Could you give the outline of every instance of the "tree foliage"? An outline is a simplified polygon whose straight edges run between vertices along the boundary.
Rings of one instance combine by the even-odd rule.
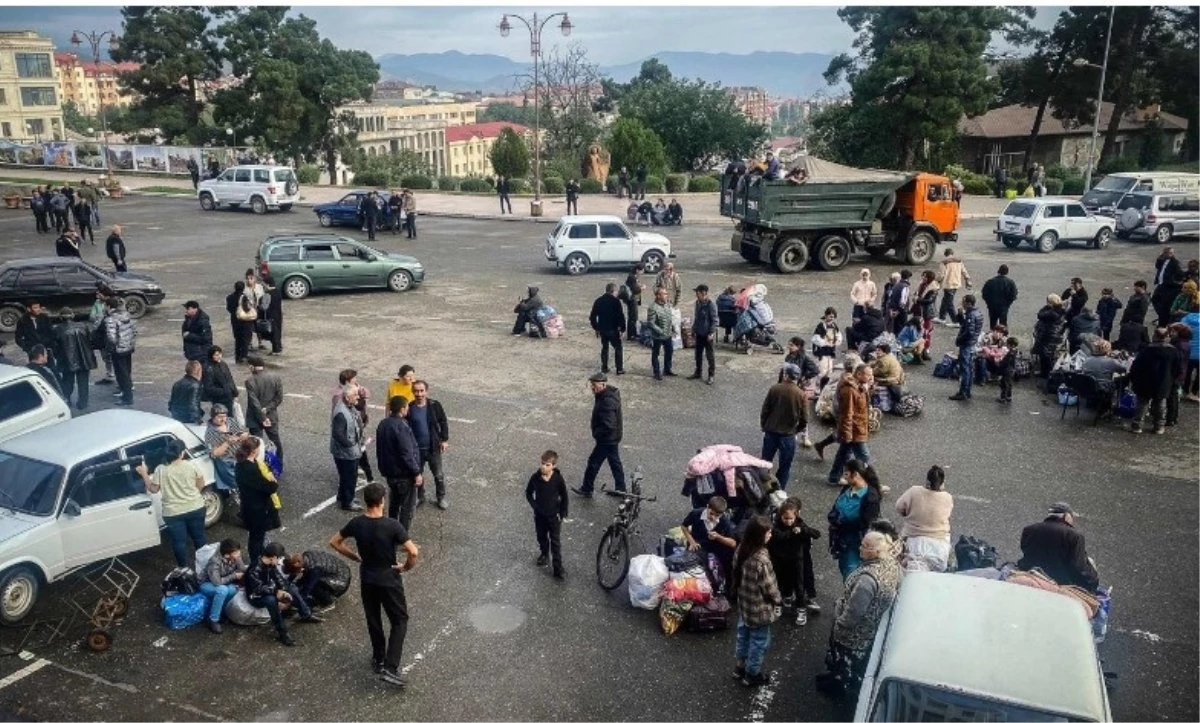
[[[510,123],[533,127],[534,123],[534,114],[532,106],[529,102],[519,106],[513,103],[503,102],[488,105],[479,115],[478,122],[501,122]]]
[[[564,49],[555,46],[550,53],[542,58],[537,90],[540,106],[540,123],[544,155],[581,159],[589,146],[600,135],[601,125],[592,104],[600,79],[598,66],[588,60],[586,48],[581,43],[572,43]],[[533,92],[532,82],[527,91]]]
[[[138,94],[139,99],[132,107],[127,120],[119,124],[118,130],[130,132],[146,128],[156,128],[170,142],[178,141],[199,144],[212,139],[212,132],[202,122],[204,105],[198,94],[204,83],[218,79],[222,73],[222,56],[220,47],[212,28],[214,22],[228,13],[230,9],[221,7],[166,6],[129,6],[122,9],[123,25],[120,45],[109,52],[114,62],[134,62],[140,65],[139,69],[120,75],[119,82],[121,89]]]
[[[606,145],[611,155],[613,169],[624,167],[632,170],[643,164],[651,175],[663,176],[668,169],[666,157],[662,142],[657,135],[636,118],[622,117],[617,120],[610,129]]]
[[[501,130],[499,136],[490,149],[489,156],[493,170],[498,174],[510,178],[523,178],[530,172],[530,155],[529,148],[524,139],[511,128],[506,127]]]
[[[394,187],[402,185],[402,179],[417,176],[428,176],[431,170],[420,154],[408,149],[401,150],[397,153],[370,156],[357,147],[346,156],[358,182],[363,185],[382,187]]]
[[[879,7],[845,7],[837,13],[858,35],[854,43],[857,57],[842,54],[832,60],[824,76],[832,84],[845,78],[851,86],[852,103],[849,109],[827,117],[827,121],[837,117],[853,133],[873,144],[853,154],[867,158],[891,157],[888,166],[910,169],[920,161],[928,162],[956,140],[960,118],[982,113],[997,93],[997,86],[989,79],[985,55],[993,35],[1000,32],[1011,40],[1025,40],[1031,9],[959,6]],[[856,158],[846,158],[850,162],[866,165]],[[825,134],[836,132],[827,125]],[[840,143],[850,153],[849,143]]]

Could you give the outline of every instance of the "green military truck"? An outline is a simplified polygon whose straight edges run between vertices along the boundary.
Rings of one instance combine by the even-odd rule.
[[[811,265],[830,272],[846,265],[855,251],[864,251],[877,259],[892,251],[907,264],[921,266],[932,260],[937,243],[957,240],[960,209],[948,177],[925,173],[905,173],[855,169],[805,156],[796,164],[804,173],[788,176],[794,180],[763,180],[760,176],[743,174],[732,165],[722,177],[720,213],[736,221],[730,247],[748,261],[766,263],[785,273],[796,273]]]

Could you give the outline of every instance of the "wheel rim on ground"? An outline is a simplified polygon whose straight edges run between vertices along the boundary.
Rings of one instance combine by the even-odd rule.
[[[7,583],[3,591],[3,599],[0,603],[3,611],[3,615],[6,620],[19,620],[29,613],[35,599],[35,583],[27,575],[20,575]]]
[[[309,290],[307,282],[301,279],[290,279],[285,286],[285,290],[289,298],[294,299],[299,299],[303,298],[307,295]]]
[[[109,649],[112,643],[112,637],[107,631],[99,629],[94,629],[88,634],[86,642],[87,646],[92,650],[98,652],[103,652]]]
[[[212,198],[212,197],[206,194],[201,197],[200,202],[201,206],[203,210],[212,210],[216,207]]]
[[[251,205],[253,212],[260,215],[266,213],[266,205],[264,201],[260,198],[256,198],[252,200]]]
[[[833,236],[822,240],[819,246],[817,256],[818,264],[822,270],[831,271],[838,270],[848,263],[850,255],[849,243],[840,237]]]
[[[627,536],[621,532],[615,532],[610,528],[604,535],[597,550],[596,563],[597,579],[602,588],[606,590],[612,590],[618,587],[624,580],[627,574],[630,562]]]
[[[406,271],[395,271],[389,278],[389,288],[396,292],[402,292],[406,290],[410,287],[412,280]]]

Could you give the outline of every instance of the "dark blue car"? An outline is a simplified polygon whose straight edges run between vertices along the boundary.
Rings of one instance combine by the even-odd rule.
[[[362,223],[358,214],[358,209],[362,199],[369,191],[357,190],[349,193],[338,201],[316,205],[313,210],[317,215],[321,227],[345,226],[362,227]],[[380,227],[385,227],[391,224],[391,210],[388,204],[391,194],[386,191],[377,191],[378,196],[383,207],[380,217]]]

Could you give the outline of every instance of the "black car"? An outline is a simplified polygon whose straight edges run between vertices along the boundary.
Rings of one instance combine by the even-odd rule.
[[[11,261],[0,266],[0,332],[12,333],[30,301],[40,301],[48,312],[55,313],[63,307],[70,307],[78,314],[85,314],[95,301],[98,285],[105,284],[125,301],[126,309],[133,318],[142,318],[148,306],[161,304],[165,297],[164,291],[150,276],[127,272],[112,272],[101,269],[78,258],[52,257]]]

